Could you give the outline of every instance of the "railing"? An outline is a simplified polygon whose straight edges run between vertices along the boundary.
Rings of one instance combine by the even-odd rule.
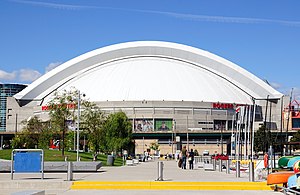
[[[211,156],[195,156],[194,158],[194,162],[195,164],[199,162],[204,162],[206,164],[211,164],[212,163],[212,159]]]

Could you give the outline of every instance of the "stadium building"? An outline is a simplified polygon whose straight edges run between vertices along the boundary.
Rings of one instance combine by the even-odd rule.
[[[98,104],[104,112],[110,113],[122,110],[132,120],[136,154],[149,150],[150,143],[157,142],[160,146],[160,153],[173,153],[183,145],[196,149],[201,153],[205,151],[212,153],[231,153],[232,132],[236,130],[236,110],[243,105],[256,105],[254,129],[267,120],[270,128],[276,132],[283,131],[281,122],[282,114],[282,107],[287,104],[282,94],[272,88],[269,84],[237,65],[221,57],[200,49],[175,43],[152,41],[141,41],[116,44],[91,51],[66,62],[39,78],[22,91],[7,100],[7,109],[6,132],[20,131],[22,127],[21,121],[35,115],[46,119],[47,113],[43,108],[51,98],[54,92],[74,87],[84,93],[89,100]]]

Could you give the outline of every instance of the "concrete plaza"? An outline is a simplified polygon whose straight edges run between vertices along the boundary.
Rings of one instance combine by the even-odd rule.
[[[266,190],[265,182],[255,182],[255,187],[250,190],[241,187],[242,191],[238,188],[232,188],[229,186],[238,185],[250,186],[248,173],[241,172],[241,177],[237,178],[232,170],[228,175],[223,169],[223,172],[215,171],[205,171],[204,169],[184,170],[177,167],[177,162],[173,160],[168,161],[163,161],[164,165],[163,177],[164,181],[155,181],[158,177],[158,161],[150,161],[131,166],[113,167],[102,167],[96,172],[74,172],[73,179],[75,184],[71,181],[67,181],[67,173],[46,173],[43,180],[40,179],[41,174],[14,174],[14,180],[11,180],[11,173],[0,173],[0,194],[10,194],[17,192],[29,190],[45,190],[46,194],[60,194],[64,195],[89,194],[109,194],[113,195],[124,194],[180,194],[184,193],[193,194],[217,194],[221,193],[230,194],[278,194],[270,190]],[[194,185],[206,185],[200,190],[195,190]],[[142,184],[136,188],[131,186],[139,182]],[[149,188],[149,185],[155,185],[159,185],[159,188]],[[263,186],[261,191],[259,186]],[[127,184],[121,184],[122,182]]]

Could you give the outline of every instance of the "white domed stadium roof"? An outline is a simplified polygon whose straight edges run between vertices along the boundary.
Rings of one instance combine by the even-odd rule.
[[[252,98],[259,99],[265,99],[269,94],[269,99],[278,99],[283,95],[251,73],[231,62],[225,59],[203,50],[188,46],[174,43],[153,41],[141,41],[116,44],[91,51],[66,62],[53,70],[47,73],[35,81],[22,91],[14,96],[18,100],[43,100],[44,105],[50,94],[57,90],[69,89],[70,87],[74,87],[85,93],[88,98],[92,101],[138,101],[142,100],[189,101],[219,102],[238,103],[252,103]]]

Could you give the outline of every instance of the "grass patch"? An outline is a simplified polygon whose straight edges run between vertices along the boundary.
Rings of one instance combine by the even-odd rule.
[[[61,154],[61,151],[55,150],[44,150],[44,161],[65,161],[65,157],[67,157],[67,160],[70,161],[76,161],[77,157],[77,155],[76,151],[65,151],[65,156],[64,158]],[[0,150],[0,159],[12,160],[11,159],[11,155],[12,149],[3,149],[5,150]],[[79,155],[81,161],[93,161],[93,155],[92,153],[84,152],[80,152]],[[97,158],[97,161],[102,161],[102,165],[105,166],[106,166],[107,160],[107,155],[101,154],[99,154]],[[123,165],[123,161],[122,158],[118,157],[115,159],[114,166],[121,166]]]

